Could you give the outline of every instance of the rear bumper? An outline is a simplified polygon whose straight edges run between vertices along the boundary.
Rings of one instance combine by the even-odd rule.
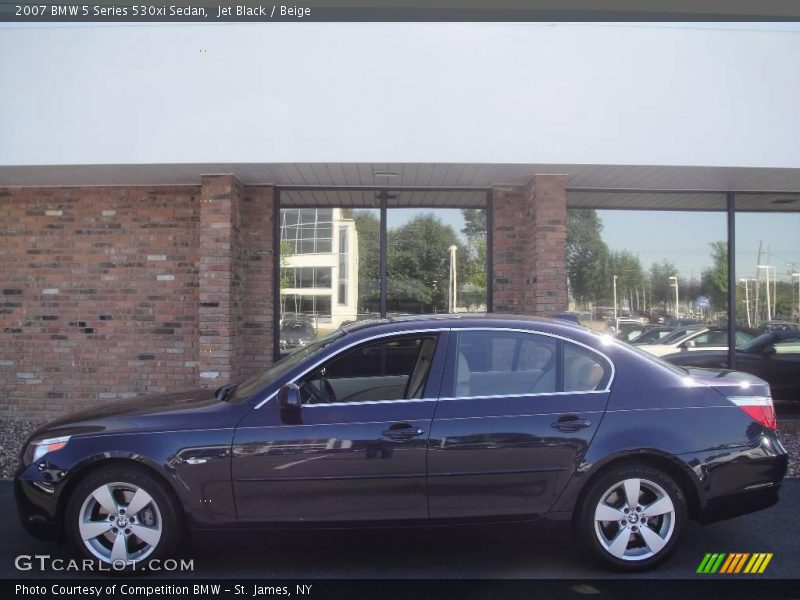
[[[707,524],[744,515],[771,507],[778,502],[780,484],[772,484],[763,488],[732,494],[711,499],[707,504],[700,518],[700,523]]]
[[[750,513],[770,507],[778,501],[780,486],[788,470],[788,455],[776,432],[764,429],[760,437],[760,443],[756,446],[728,452],[718,453],[713,458],[709,456],[699,466],[695,466],[695,471],[699,476],[702,488],[705,492],[705,500],[697,520],[703,523],[709,523]]]

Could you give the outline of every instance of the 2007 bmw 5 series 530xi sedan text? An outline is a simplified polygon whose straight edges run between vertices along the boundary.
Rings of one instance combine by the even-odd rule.
[[[400,318],[352,324],[306,346],[255,377],[211,391],[197,391],[116,403],[57,420],[34,433],[26,445],[14,487],[23,524],[34,536],[71,539],[88,557],[115,565],[168,556],[184,531],[247,528],[413,525],[522,520],[558,521],[580,538],[590,553],[608,566],[625,570],[646,569],[665,559],[676,546],[688,519],[710,522],[765,508],[775,503],[789,461],[778,437],[768,384],[743,373],[681,369],[581,327],[553,320],[488,315]]]

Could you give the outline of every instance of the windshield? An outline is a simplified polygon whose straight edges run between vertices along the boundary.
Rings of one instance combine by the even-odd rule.
[[[671,363],[636,346],[619,339],[613,339],[614,342],[636,353],[637,354],[657,363],[675,373],[682,375],[686,375],[688,372],[685,368]]]
[[[681,329],[674,331],[657,342],[659,344],[670,344],[677,343],[697,332],[702,330],[704,328],[691,328],[687,329]]]
[[[315,354],[344,335],[343,330],[336,330],[330,334],[306,346],[302,347],[278,362],[271,367],[245,381],[239,385],[229,401],[233,403],[241,403],[253,394],[289,371],[307,358]]]
[[[775,337],[772,332],[767,332],[761,334],[739,348],[740,349],[746,352],[754,350],[758,350],[763,345],[775,341],[774,338]]]

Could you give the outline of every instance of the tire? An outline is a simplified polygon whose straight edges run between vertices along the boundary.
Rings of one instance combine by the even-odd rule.
[[[629,465],[612,469],[600,476],[590,487],[580,508],[577,524],[580,536],[589,553],[606,567],[624,571],[643,571],[654,567],[667,558],[677,545],[687,519],[686,501],[683,492],[673,479],[659,469],[642,465]],[[631,505],[635,496],[635,507]]]
[[[116,466],[100,467],[78,482],[69,499],[65,514],[67,531],[75,544],[85,556],[111,566],[115,572],[130,570],[142,562],[169,556],[176,546],[181,528],[180,514],[175,502],[162,483],[138,466]]]

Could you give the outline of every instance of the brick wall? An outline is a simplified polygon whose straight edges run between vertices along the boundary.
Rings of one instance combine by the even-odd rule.
[[[559,175],[536,175],[527,187],[511,189],[494,189],[493,194],[493,272],[494,280],[493,303],[495,312],[547,316],[567,309],[567,298],[565,244],[566,240],[566,177]]]
[[[0,189],[0,390],[0,416],[48,417],[102,401],[191,387],[196,381],[198,253],[197,233],[199,186],[178,187],[16,188]]]
[[[210,388],[257,371],[272,363],[272,239],[273,195],[271,187],[245,188],[230,176],[203,178],[201,186],[46,188],[0,188],[0,418],[48,418],[87,406],[133,396],[205,386]],[[220,375],[213,379],[200,378],[201,371],[216,370]]]

